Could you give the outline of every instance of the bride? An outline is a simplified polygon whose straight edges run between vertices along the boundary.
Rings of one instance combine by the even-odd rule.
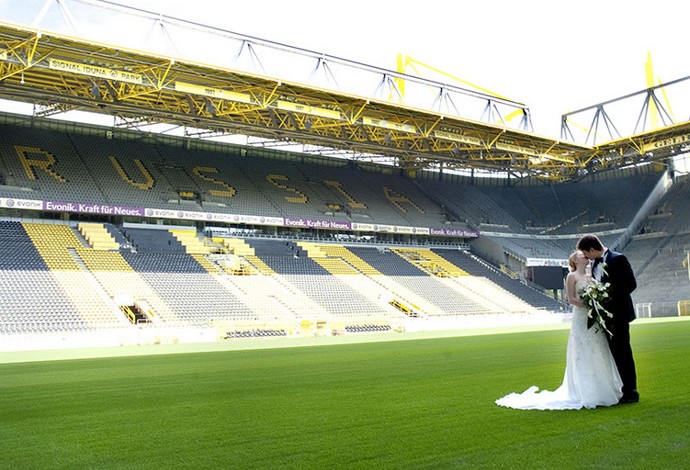
[[[587,329],[587,309],[577,293],[591,281],[591,276],[587,274],[588,260],[581,251],[576,251],[569,258],[570,272],[566,279],[566,293],[569,304],[573,306],[572,323],[567,345],[565,374],[562,385],[554,391],[539,391],[538,387],[533,386],[521,393],[512,393],[495,401],[497,405],[519,409],[558,410],[589,408],[600,406],[609,406],[617,404],[622,395],[622,382],[610,351],[605,333],[594,328]]]

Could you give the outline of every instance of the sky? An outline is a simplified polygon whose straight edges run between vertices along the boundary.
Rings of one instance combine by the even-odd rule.
[[[644,2],[637,0],[581,0],[574,2],[539,0],[427,0],[423,1],[353,0],[338,2],[318,0],[194,0],[115,0],[119,3],[232,31],[388,69],[395,70],[397,55],[401,53],[515,101],[526,104],[530,108],[534,132],[556,139],[560,134],[560,120],[562,114],[647,88],[644,64],[651,55],[655,76],[664,82],[690,76],[690,62],[687,58],[686,7],[675,0]],[[46,0],[0,0],[0,16],[8,9],[24,8],[36,13]],[[199,52],[211,48],[213,44],[198,44]],[[127,34],[126,28],[119,26],[119,34]],[[438,79],[430,73],[427,78]]]

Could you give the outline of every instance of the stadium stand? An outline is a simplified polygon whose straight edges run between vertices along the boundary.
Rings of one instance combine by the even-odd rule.
[[[688,269],[688,254],[690,250],[690,221],[686,215],[690,209],[690,177],[684,175],[679,177],[660,202],[653,213],[645,219],[639,234],[633,237],[625,251],[637,273],[638,287],[633,294],[633,300],[638,306],[638,316],[649,316],[654,305],[654,316],[676,316],[680,314],[687,315],[690,278],[690,269]]]
[[[517,299],[535,307],[553,311],[557,311],[563,308],[563,304],[546,295],[541,291],[522,283],[516,282],[506,274],[481,261],[469,253],[458,250],[434,250],[438,254],[474,277],[480,279],[485,278],[513,295]],[[519,303],[518,300],[514,300],[515,303]],[[506,304],[511,305],[512,301]]]
[[[0,274],[4,288],[0,297],[0,333],[7,335],[56,331],[136,330],[157,327],[214,328],[225,338],[253,338],[286,335],[391,331],[410,319],[463,317],[567,310],[557,296],[524,278],[528,259],[564,262],[581,233],[595,230],[609,247],[625,250],[639,276],[640,286],[634,296],[643,314],[664,303],[662,314],[678,314],[680,303],[687,300],[687,257],[690,227],[686,219],[690,197],[688,178],[678,177],[660,202],[645,213],[645,203],[666,174],[658,171],[623,170],[607,176],[560,184],[512,184],[508,181],[471,179],[457,175],[408,175],[377,165],[282,155],[247,156],[255,150],[221,146],[210,150],[157,141],[136,133],[122,133],[128,138],[107,138],[103,132],[47,129],[37,126],[1,124],[0,129],[0,198],[110,205],[171,211],[174,218],[182,211],[359,223],[481,231],[479,239],[446,238],[390,233],[223,224],[213,233],[202,220],[174,226],[142,217],[57,209],[38,212],[41,216],[29,222],[26,214],[8,206],[0,212]],[[610,192],[612,179],[621,190]]]
[[[181,242],[174,237],[173,234],[166,230],[159,230],[143,228],[144,229],[128,227],[123,230],[124,234],[136,251],[141,252],[163,253],[167,252],[172,253],[176,252],[181,253],[185,252],[185,249]]]
[[[71,331],[122,327],[123,321],[114,305],[108,305],[107,298],[77,261],[76,250],[83,246],[69,226],[61,225],[0,221],[0,244],[2,248],[2,259],[0,273],[3,288],[2,293],[0,332],[34,332],[64,330]]]

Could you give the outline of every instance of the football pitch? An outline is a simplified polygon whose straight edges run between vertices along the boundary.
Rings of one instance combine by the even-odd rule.
[[[356,469],[423,468],[687,468],[690,451],[690,373],[690,321],[636,321],[631,330],[638,372],[641,403],[578,411],[520,411],[495,406],[494,399],[532,385],[554,390],[563,380],[567,329],[526,332],[377,341],[375,335],[362,342],[321,345],[137,355],[53,360],[10,361],[0,364],[0,469],[32,469],[281,468]]]

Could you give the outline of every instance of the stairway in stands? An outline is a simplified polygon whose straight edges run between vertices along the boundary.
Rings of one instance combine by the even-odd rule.
[[[469,274],[429,249],[413,248],[391,248],[392,251],[408,261],[423,271],[430,275],[440,277],[455,277],[466,276]]]

